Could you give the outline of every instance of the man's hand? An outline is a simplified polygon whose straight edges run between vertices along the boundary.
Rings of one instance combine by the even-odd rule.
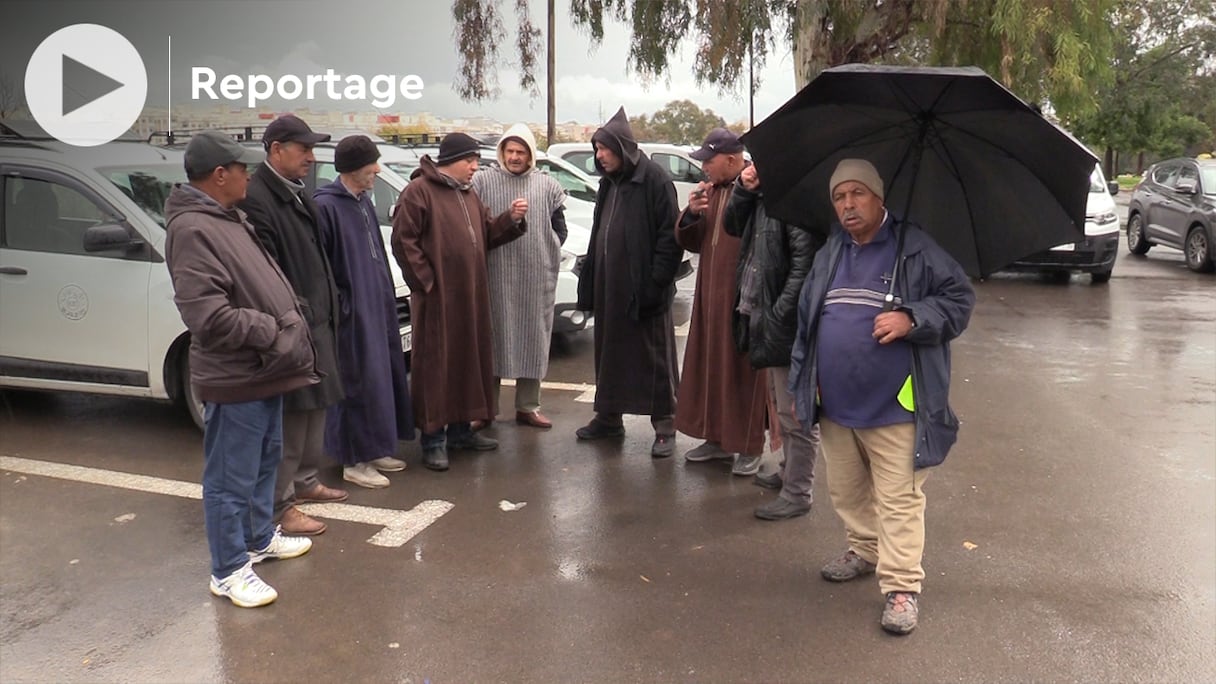
[[[510,215],[513,220],[518,222],[523,219],[528,209],[528,203],[526,199],[522,198],[517,198],[512,203],[510,209]]]
[[[913,326],[913,321],[911,315],[905,311],[890,311],[881,313],[874,319],[873,337],[881,344],[887,344],[904,337],[909,333]]]
[[[689,200],[688,210],[697,215],[701,215],[708,209],[709,203],[707,192],[712,185],[703,181],[691,192]]]
[[[742,171],[739,178],[741,185],[747,190],[751,192],[756,192],[760,186],[759,180],[754,165],[748,165]]]

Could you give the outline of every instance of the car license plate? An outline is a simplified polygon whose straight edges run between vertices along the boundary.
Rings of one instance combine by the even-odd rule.
[[[1067,244],[1059,245],[1052,248],[1051,247],[1051,251],[1075,251],[1075,243],[1069,243]]]
[[[402,348],[403,352],[410,352],[412,347],[412,330],[410,331],[406,331],[401,333],[401,340]]]

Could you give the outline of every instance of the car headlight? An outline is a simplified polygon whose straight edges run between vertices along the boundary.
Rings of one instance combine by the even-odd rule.
[[[568,272],[572,270],[576,262],[578,255],[564,249],[561,249],[561,258],[559,264],[559,270]]]
[[[1101,225],[1117,221],[1117,215],[1113,212],[1107,212],[1094,216],[1091,220],[1095,223]]]

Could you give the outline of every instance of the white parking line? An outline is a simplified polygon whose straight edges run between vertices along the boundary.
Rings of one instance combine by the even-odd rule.
[[[371,544],[386,547],[402,546],[453,508],[455,504],[442,500],[426,500],[407,511],[337,503],[301,505],[301,509],[313,516],[383,527],[367,541]],[[0,456],[0,469],[28,474],[198,500],[202,500],[202,488],[200,484],[121,472],[13,457]]]

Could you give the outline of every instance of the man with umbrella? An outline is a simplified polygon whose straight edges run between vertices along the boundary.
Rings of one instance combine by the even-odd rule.
[[[798,331],[791,357],[790,386],[802,424],[819,423],[832,503],[845,524],[849,548],[843,556],[825,565],[820,574],[829,581],[844,582],[877,571],[881,591],[887,596],[881,624],[889,633],[906,634],[916,628],[923,571],[925,468],[941,463],[957,437],[958,421],[947,403],[950,374],[949,341],[960,335],[967,326],[976,298],[962,266],[917,226],[892,215],[884,208],[884,182],[870,161],[843,158],[837,165],[827,187],[840,226],[816,255],[800,299]]]

